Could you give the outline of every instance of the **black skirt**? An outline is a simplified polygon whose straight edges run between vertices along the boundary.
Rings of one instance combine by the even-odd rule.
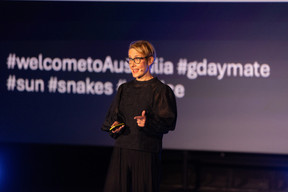
[[[155,153],[143,151],[126,149],[115,147],[113,151],[109,169],[107,175],[104,192],[159,192],[160,173],[161,159],[160,153]]]

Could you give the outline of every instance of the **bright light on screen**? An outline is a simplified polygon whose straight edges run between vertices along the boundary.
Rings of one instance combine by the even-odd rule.
[[[124,61],[129,43],[134,40],[143,39],[149,40],[155,45],[157,52],[157,59],[153,67],[153,74],[171,86],[177,98],[178,118],[176,130],[164,136],[164,148],[213,151],[287,154],[288,116],[288,73],[287,56],[288,42],[287,34],[288,7],[287,3],[183,3],[159,2],[155,3],[143,2],[136,3],[126,2],[6,2],[1,4],[4,9],[0,18],[5,30],[1,30],[0,64],[0,142],[6,142],[66,144],[112,146],[113,141],[106,133],[99,131],[105,115],[119,85],[132,79],[129,68]]]

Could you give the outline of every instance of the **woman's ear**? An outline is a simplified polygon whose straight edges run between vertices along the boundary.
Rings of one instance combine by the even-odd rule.
[[[148,58],[148,65],[151,66],[152,65],[154,61],[154,57],[152,56]]]

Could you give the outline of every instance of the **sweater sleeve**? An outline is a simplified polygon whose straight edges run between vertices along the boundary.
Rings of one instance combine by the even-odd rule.
[[[106,114],[106,116],[103,124],[102,125],[101,130],[108,132],[109,132],[110,136],[113,136],[111,137],[115,138],[119,135],[118,134],[114,134],[109,130],[111,126],[115,121],[122,122],[122,120],[119,114],[119,104],[121,97],[121,95],[123,88],[122,84],[118,89],[117,93],[112,102]]]
[[[161,135],[169,132],[170,131],[175,129],[177,116],[177,109],[175,96],[173,92],[169,86],[167,85],[162,85],[155,93],[153,103],[151,109],[147,111],[147,117],[145,125],[142,129],[142,130],[148,134],[153,135]]]

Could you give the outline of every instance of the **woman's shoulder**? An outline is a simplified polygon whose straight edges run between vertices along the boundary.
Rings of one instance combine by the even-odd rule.
[[[155,80],[155,86],[158,91],[163,91],[164,92],[169,91],[167,92],[172,91],[173,92],[170,86],[163,81],[162,81],[157,78]]]
[[[170,86],[168,84],[167,85],[163,79],[162,81],[157,78],[155,79],[156,81],[155,82],[159,85],[157,86],[167,87],[165,88],[170,88]]]
[[[131,88],[132,86],[133,88],[134,80],[130,80],[130,81],[122,83],[120,86],[119,84],[118,91],[124,92],[123,91],[125,92],[126,90]]]

